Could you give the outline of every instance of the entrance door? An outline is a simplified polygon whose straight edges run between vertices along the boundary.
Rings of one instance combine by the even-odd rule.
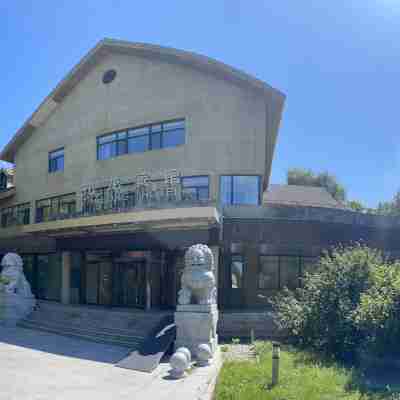
[[[99,272],[99,305],[111,305],[112,301],[112,262],[102,262],[98,264]]]
[[[131,261],[133,262],[121,263],[116,264],[116,279],[119,284],[114,286],[119,293],[115,294],[117,305],[128,307],[135,307],[144,308],[146,304],[146,265],[145,261]]]

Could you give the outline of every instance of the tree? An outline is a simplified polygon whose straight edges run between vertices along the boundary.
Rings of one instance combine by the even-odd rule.
[[[311,170],[307,170],[298,168],[294,168],[288,170],[287,177],[287,185],[300,185],[305,186],[324,187],[336,200],[341,201],[345,201],[346,195],[344,187],[337,182],[336,177],[332,175],[327,172],[323,172],[318,174],[313,173]]]
[[[364,206],[361,202],[354,200],[352,200],[347,202],[347,205],[351,210],[359,212],[366,212],[367,209]]]
[[[392,200],[391,201],[381,202],[379,203],[376,211],[378,214],[390,216],[399,216],[400,214],[400,189],[394,196]]]

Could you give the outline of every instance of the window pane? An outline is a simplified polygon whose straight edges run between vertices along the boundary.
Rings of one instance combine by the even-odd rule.
[[[259,205],[259,176],[233,176],[233,204],[240,205],[238,204],[249,205]]]
[[[98,159],[101,160],[105,160],[110,158],[115,157],[116,153],[116,143],[114,142],[112,143],[106,143],[108,144],[99,145],[98,152]]]
[[[140,136],[138,137],[133,137],[128,139],[128,152],[131,153],[143,152],[148,150],[149,144],[149,136]]]
[[[156,124],[158,125],[152,125],[151,128],[151,132],[161,132],[162,128],[162,125],[160,124]]]
[[[56,160],[57,165],[56,170],[59,171],[63,171],[64,169],[64,156],[61,157]]]
[[[221,176],[220,183],[220,200],[222,205],[228,205],[232,204],[232,199],[231,201],[232,193],[232,177],[230,176]]]
[[[98,144],[104,144],[109,143],[115,140],[116,140],[116,134],[113,134],[109,135],[103,136],[99,138],[98,139]]]
[[[200,176],[198,177],[183,177],[182,179],[182,183],[183,187],[190,187],[207,186],[208,188],[209,182],[209,177],[205,176]]]
[[[128,137],[140,136],[144,135],[148,135],[149,133],[149,127],[142,127],[140,128],[136,128],[131,130],[130,129],[128,133]]]
[[[161,134],[159,133],[155,134],[152,134],[151,137],[151,149],[157,149],[161,148]]]
[[[184,200],[196,200],[197,198],[197,192],[196,188],[184,188],[182,191],[182,195]]]
[[[127,133],[125,132],[119,132],[121,133],[117,133],[117,139],[120,140],[126,139],[127,135]]]
[[[35,292],[34,271],[34,257],[31,255],[22,255],[23,263],[23,268],[25,276],[31,287],[33,294],[37,295],[36,294]]]
[[[279,285],[279,260],[278,256],[260,256],[259,277],[258,282],[259,280],[259,289],[278,289]]]
[[[243,286],[243,282],[244,266],[243,257],[241,256],[232,256],[231,265],[231,288],[235,289],[236,288],[242,288]]]
[[[208,187],[206,188],[199,188],[198,191],[198,200],[208,200],[209,198],[209,191]]]
[[[185,126],[185,121],[183,120],[179,120],[181,121],[177,121],[165,123],[164,122],[163,127],[164,131],[169,130],[175,130],[180,129],[184,130]]]
[[[299,256],[280,256],[280,285],[282,289],[285,286],[291,289],[297,288],[299,285]]]
[[[127,153],[127,142],[126,140],[122,140],[117,142],[117,155],[122,155]]]
[[[61,149],[50,153],[49,155],[50,159],[52,159],[64,156],[64,149]]]
[[[185,132],[182,128],[178,130],[173,130],[165,132],[164,131],[163,142],[163,146],[164,148],[173,147],[184,144],[185,142]]]

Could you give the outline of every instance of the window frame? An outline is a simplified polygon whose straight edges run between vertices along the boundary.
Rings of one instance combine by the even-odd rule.
[[[238,253],[236,252],[230,254],[229,265],[229,289],[232,290],[242,290],[244,289],[246,265],[247,265],[245,254],[242,252]],[[242,262],[243,268],[241,279],[241,286],[236,288],[232,287],[232,265],[234,257],[240,257]]]
[[[48,174],[64,171],[65,167],[65,149],[66,148],[63,147],[53,150],[48,153]],[[63,159],[63,164],[62,168],[53,169],[53,161],[56,161],[56,166],[58,166],[58,160],[61,160],[59,159]],[[52,157],[53,154],[60,152],[61,150],[63,154],[56,157]]]
[[[96,142],[97,160],[100,161],[111,159],[128,154],[133,154],[144,153],[147,151],[158,150],[178,147],[186,144],[186,118],[178,118],[176,119],[130,127],[106,133],[96,137]],[[169,132],[182,130],[184,134],[184,139],[182,143],[172,146],[164,146],[164,135]],[[146,149],[143,151],[129,151],[129,139],[147,137]],[[101,146],[107,145],[111,144],[115,146],[115,154],[107,158],[100,158],[100,152]],[[174,129],[166,129],[165,126],[172,123],[181,123],[183,127]],[[112,136],[115,135],[115,138],[105,143],[99,143],[102,139],[108,136]],[[160,146],[155,147],[153,143],[154,139],[153,137],[160,135],[159,142]],[[147,130],[147,132],[142,134],[134,135],[133,132],[140,129]],[[119,143],[125,143],[125,152],[119,152]],[[125,134],[125,138],[121,139],[117,136],[121,134]],[[152,131],[159,126],[159,129]]]
[[[262,179],[261,175],[253,174],[222,174],[219,178],[219,203],[223,206],[241,206],[239,205],[248,206],[257,206],[261,205],[262,192],[261,187],[262,183]],[[257,185],[258,189],[258,195],[257,204],[252,204],[234,203],[234,177],[257,177],[258,183]],[[222,204],[222,195],[221,191],[222,187],[222,179],[225,177],[230,177],[230,200],[228,204]]]
[[[61,217],[61,207],[62,199],[71,196],[75,196],[75,213],[76,209],[77,202],[76,197],[76,193],[72,192],[67,194],[36,200],[35,205],[35,223],[40,223],[52,221],[54,220],[54,217]],[[49,218],[45,220],[42,212],[42,218],[38,219],[38,212],[39,208],[42,209],[46,208],[49,209]],[[57,201],[57,209],[55,215],[53,212],[53,201]],[[40,207],[38,207],[38,203],[49,201],[49,205]],[[71,202],[66,204],[72,204],[72,200]],[[66,214],[69,215],[71,214]]]
[[[209,201],[210,199],[210,176],[208,175],[193,175],[191,176],[183,176],[180,178],[180,182],[181,186],[182,196],[185,189],[195,189],[196,191],[196,196],[195,201]],[[200,185],[194,186],[192,185],[188,186],[184,186],[184,180],[186,179],[190,179],[192,178],[207,178],[208,184],[206,185]],[[207,199],[200,199],[199,196],[199,191],[200,189],[204,189],[206,188],[207,190]]]
[[[298,268],[297,275],[297,288],[301,287],[303,274],[303,262],[304,258],[317,258],[319,257],[307,256],[299,254],[280,254],[272,253],[270,254],[259,254],[258,257],[257,283],[257,289],[261,291],[282,290],[283,286],[282,285],[281,262],[281,257],[292,257],[297,258],[297,264]],[[278,284],[276,288],[264,288],[260,287],[261,262],[261,257],[278,257]]]
[[[0,224],[1,228],[7,228],[15,226],[21,226],[30,224],[31,209],[31,205],[30,201],[25,203],[21,203],[13,206],[7,207],[0,209]],[[11,224],[7,219],[7,218],[11,218]],[[6,219],[4,219],[4,216],[6,216]]]

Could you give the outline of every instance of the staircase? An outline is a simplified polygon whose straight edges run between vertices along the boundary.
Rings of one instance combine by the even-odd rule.
[[[26,318],[18,322],[18,326],[24,328],[37,330],[102,343],[126,347],[133,350],[139,349],[142,345],[145,339],[154,334],[163,327],[173,322],[173,315],[171,312],[159,311],[152,311],[148,312],[135,309],[119,309],[90,306],[65,305],[50,302],[40,301],[37,308]]]

